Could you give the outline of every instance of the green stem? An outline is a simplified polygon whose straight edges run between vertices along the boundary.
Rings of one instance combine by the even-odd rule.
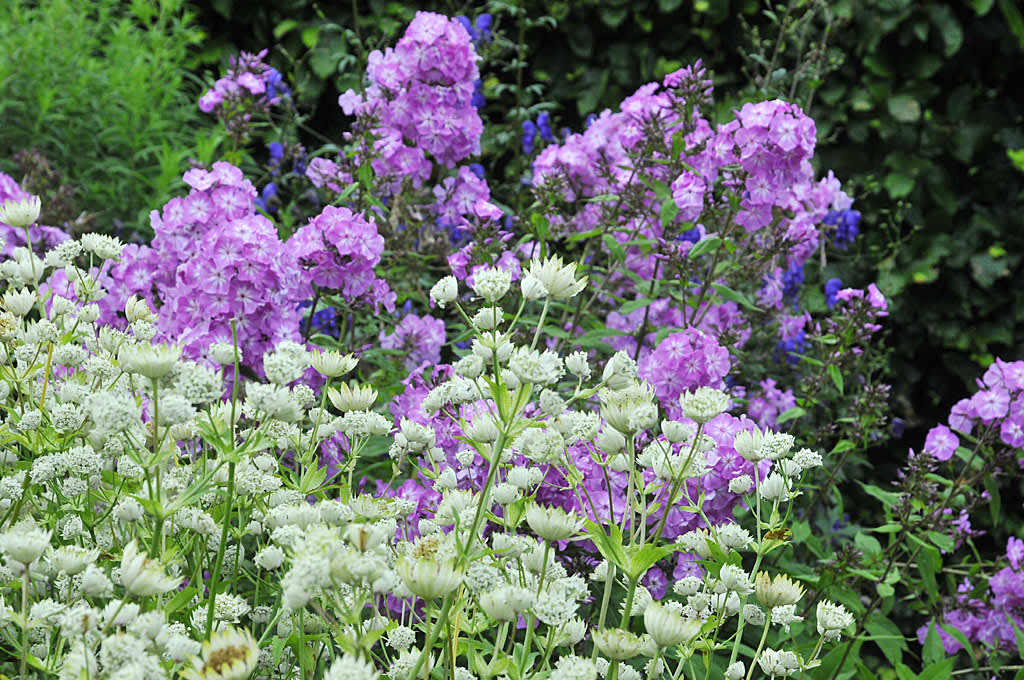
[[[216,591],[220,576],[231,518],[231,513],[234,494],[235,470],[236,462],[229,462],[228,469],[227,503],[223,520],[223,526],[219,546],[209,586],[209,601],[207,609],[207,617],[205,629],[205,638],[209,639],[212,629],[214,614]]]

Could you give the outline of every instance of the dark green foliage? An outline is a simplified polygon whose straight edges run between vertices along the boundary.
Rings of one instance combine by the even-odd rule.
[[[189,82],[185,65],[190,49],[202,37],[179,0],[96,1],[50,0],[41,3],[24,0],[9,0],[0,11],[0,141],[0,169],[20,180],[25,169],[12,162],[16,152],[37,148],[74,191],[74,211],[95,213],[95,228],[107,231],[116,219],[133,229],[143,226],[148,211],[164,202],[178,182],[200,119],[195,100],[199,86]],[[37,193],[45,187],[30,187]]]

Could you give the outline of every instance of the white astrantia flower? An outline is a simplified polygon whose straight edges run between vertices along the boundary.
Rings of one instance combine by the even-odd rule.
[[[593,631],[592,638],[599,651],[611,660],[625,661],[638,655],[643,647],[643,641],[637,636],[631,632],[626,630],[616,628]]]
[[[249,631],[232,627],[229,627],[212,632],[209,640],[202,642],[202,653],[192,658],[191,665],[182,672],[182,676],[190,680],[244,680],[250,676],[256,667],[259,656],[258,644]]]
[[[762,481],[758,487],[758,492],[762,498],[768,501],[786,501],[789,497],[789,488],[790,480],[784,475],[772,472]]]
[[[789,675],[800,669],[799,659],[793,651],[777,651],[770,648],[766,648],[761,653],[758,659],[758,663],[764,673],[771,679],[790,676]]]
[[[735,435],[733,443],[734,448],[741,457],[748,461],[757,462],[766,457],[762,451],[763,436],[761,431],[757,429],[749,429],[747,430],[742,430]]]
[[[823,465],[822,456],[817,452],[804,448],[796,452],[793,456],[792,460],[803,470],[814,468]]]
[[[150,345],[138,344],[134,345],[122,344],[118,352],[118,363],[122,370],[152,379],[157,379],[169,374],[181,357],[182,349],[181,345]]]
[[[728,666],[725,672],[725,680],[741,680],[745,677],[746,671],[745,664],[741,661],[737,661]]]
[[[817,605],[816,613],[817,629],[818,633],[824,637],[826,641],[831,642],[838,640],[844,630],[854,623],[853,615],[847,611],[843,605],[834,603],[823,599]]]
[[[315,351],[310,353],[311,364],[314,369],[322,375],[329,378],[335,378],[340,377],[352,371],[359,362],[351,353],[343,355],[339,352],[331,350],[324,351]]]
[[[797,622],[802,621],[803,617],[796,615],[796,605],[785,605],[771,608],[771,624],[783,627],[786,633],[790,633],[790,624]]]
[[[450,561],[439,561],[431,559],[400,558],[395,569],[409,591],[425,600],[437,599],[443,597],[457,588],[462,582],[463,573]]]
[[[651,602],[644,611],[644,625],[648,633],[657,645],[662,648],[675,646],[688,643],[700,633],[703,623],[699,620],[684,620],[678,613],[671,610],[659,602]]]
[[[542,353],[536,350],[525,347],[519,347],[514,349],[509,357],[508,362],[509,369],[523,382],[544,386],[557,382],[564,373],[561,357],[548,349]]]
[[[41,209],[41,203],[38,196],[29,196],[20,200],[5,200],[0,206],[0,222],[15,228],[28,228],[38,220]]]
[[[730,591],[743,595],[753,592],[753,585],[747,573],[738,565],[727,564],[722,567],[719,575],[719,579],[724,586]]]
[[[748,492],[753,484],[752,478],[748,475],[744,474],[730,480],[728,487],[730,492],[736,494],[744,494]]]
[[[40,558],[50,546],[51,531],[44,530],[26,521],[18,524],[0,535],[0,553],[7,555],[10,560],[14,561],[19,568],[23,569]]]
[[[65,545],[52,550],[47,556],[47,560],[60,572],[70,575],[78,574],[91,564],[95,563],[99,555],[99,550],[95,548],[89,549],[74,545]]]
[[[549,296],[549,292],[547,288],[541,280],[531,274],[527,274],[520,280],[520,286],[522,297],[526,300],[535,300],[542,299]]]
[[[597,676],[597,666],[589,659],[574,655],[560,656],[548,680],[596,680]]]
[[[93,254],[102,259],[115,259],[120,257],[123,251],[125,245],[117,238],[102,234],[92,232],[83,235],[80,240],[81,245],[84,250]]]
[[[18,317],[23,317],[31,311],[35,304],[37,296],[35,292],[25,288],[16,291],[12,289],[7,291],[2,298],[2,306],[8,311]]]
[[[602,381],[609,389],[618,390],[629,388],[636,380],[638,367],[636,362],[624,351],[618,351],[606,363],[602,376]]]
[[[554,507],[544,507],[532,502],[526,509],[526,520],[531,529],[542,539],[550,541],[560,541],[568,539],[577,534],[583,521],[577,517],[568,514],[560,508]]]
[[[715,530],[720,546],[726,551],[744,549],[753,539],[749,532],[738,524],[730,522],[726,524],[718,525]]]
[[[236,349],[232,344],[226,343],[215,343],[210,346],[209,353],[210,358],[215,362],[222,365],[233,365],[235,361],[235,355]],[[239,362],[243,360],[241,348],[238,348]]]
[[[430,291],[430,298],[443,310],[447,304],[456,301],[458,294],[458,283],[454,276],[445,276],[433,285]]]
[[[157,562],[148,558],[145,552],[140,552],[134,539],[126,545],[122,556],[120,576],[122,584],[129,593],[142,597],[160,594],[176,588],[181,582],[181,578],[168,576]]]
[[[365,411],[372,407],[376,401],[378,394],[370,385],[364,385],[350,386],[342,382],[337,388],[332,387],[328,389],[328,397],[333,405],[342,412],[355,411]]]
[[[758,627],[762,626],[766,619],[764,611],[754,603],[744,605],[742,612],[742,616],[745,622],[753,626]]]
[[[371,662],[366,661],[346,652],[335,659],[330,668],[323,676],[323,680],[377,680],[379,674]]]
[[[679,397],[683,415],[699,423],[706,423],[727,410],[732,402],[729,395],[717,389],[702,386],[691,392],[685,392]]]
[[[499,267],[488,267],[474,273],[474,282],[472,287],[475,293],[487,301],[493,303],[501,299],[508,291],[510,287],[512,276],[510,271]]]
[[[554,299],[566,299],[576,296],[586,288],[588,277],[584,276],[577,281],[576,277],[577,263],[572,262],[563,266],[562,258],[556,255],[543,260],[535,259],[531,261],[528,275],[536,278],[542,283],[548,294]]]
[[[762,449],[763,457],[773,461],[781,458],[788,454],[795,442],[795,438],[791,434],[780,432],[775,432],[768,430],[763,434]]]
[[[796,604],[803,596],[804,588],[801,584],[793,582],[786,574],[778,574],[772,579],[767,572],[760,571],[755,580],[755,593],[758,600],[767,607],[776,607],[785,605]]]
[[[637,432],[654,426],[657,422],[658,410],[654,400],[654,389],[647,383],[634,382],[620,389],[603,388],[599,394],[601,402],[601,415],[610,426],[627,437]]]

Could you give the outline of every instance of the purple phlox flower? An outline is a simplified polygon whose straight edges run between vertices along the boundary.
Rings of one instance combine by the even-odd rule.
[[[935,426],[929,431],[924,444],[923,452],[932,456],[938,460],[943,461],[949,460],[954,454],[960,443],[958,438],[947,426],[939,424]]]

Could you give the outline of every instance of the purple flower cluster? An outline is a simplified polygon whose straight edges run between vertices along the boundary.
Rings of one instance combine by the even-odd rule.
[[[212,88],[199,99],[199,107],[202,112],[221,115],[226,118],[234,112],[239,112],[247,118],[255,110],[264,110],[290,96],[290,90],[284,82],[281,74],[263,61],[268,53],[267,49],[255,54],[242,52],[239,56],[231,58],[231,66],[225,75],[217,80]]]
[[[968,436],[986,428],[992,428],[998,431],[1001,442],[1010,448],[1024,448],[1024,361],[1006,362],[997,358],[978,382],[979,390],[972,397],[961,400],[951,408],[947,426],[942,424],[933,427],[927,435],[923,452],[941,461],[949,460],[959,446],[960,441],[954,430]]]
[[[385,245],[384,238],[379,234],[374,221],[343,207],[327,206],[320,214],[298,230],[287,242],[287,249],[308,274],[312,283],[323,288],[339,291],[350,304],[360,301],[371,302],[377,311],[381,305],[393,312],[395,296],[385,281],[374,276],[374,268],[380,261]]]
[[[701,386],[719,388],[724,385],[724,379],[732,366],[728,350],[720,345],[713,336],[693,328],[689,328],[681,332],[668,335],[654,350],[642,358],[638,366],[638,376],[651,384],[662,406],[671,418],[678,417],[681,411],[679,400],[680,395]]]
[[[42,255],[58,244],[69,239],[69,235],[61,229],[55,227],[36,224],[28,228],[28,237],[31,238],[33,249],[37,254]],[[15,248],[27,246],[25,229],[12,227],[0,221],[0,242],[2,242],[2,254],[7,257],[11,257]],[[19,201],[29,198],[31,194],[23,190],[19,184],[12,177],[0,172],[0,204],[6,201]]]
[[[295,303],[310,296],[309,283],[294,254],[280,241],[275,225],[255,212],[256,190],[237,167],[218,161],[211,170],[193,169],[184,174],[184,180],[192,189],[187,197],[171,199],[160,211],[153,211],[150,216],[155,235],[151,246],[129,246],[104,283],[111,294],[106,299],[105,317],[110,321],[122,308],[126,298],[138,294],[159,312],[158,329],[164,339],[183,342],[187,356],[198,357],[214,342],[231,342],[231,320],[235,320],[244,357],[260,372],[262,354],[283,340],[297,341],[300,312]]]
[[[409,370],[440,364],[441,348],[444,344],[446,327],[444,321],[427,315],[421,317],[414,314],[407,314],[399,322],[391,333],[382,332],[380,336],[380,346],[385,349],[401,350],[404,363]]]
[[[771,378],[767,378],[759,383],[758,387],[749,398],[747,410],[750,417],[761,427],[768,427],[776,424],[779,415],[796,405],[796,399],[791,389],[782,390],[777,386],[777,382]]]
[[[1012,536],[1007,542],[1006,557],[1009,564],[991,576],[988,581],[988,587],[977,593],[966,578],[958,590],[955,607],[945,613],[942,623],[958,629],[969,641],[1016,652],[1017,640],[1015,629],[1024,629],[1024,555],[1024,542]],[[933,622],[919,628],[916,634],[922,645],[933,627],[941,639],[946,652],[952,655],[963,648],[959,641]]]
[[[483,125],[473,101],[476,81],[480,78],[471,36],[459,21],[428,12],[419,12],[395,47],[371,53],[367,73],[372,85],[361,95],[350,90],[339,97],[339,104],[347,115],[356,115],[357,127],[370,132],[374,138],[372,167],[379,177],[393,177],[393,189],[397,191],[403,179],[411,181],[417,186],[430,178],[434,163],[451,169],[458,162],[479,151]]]

